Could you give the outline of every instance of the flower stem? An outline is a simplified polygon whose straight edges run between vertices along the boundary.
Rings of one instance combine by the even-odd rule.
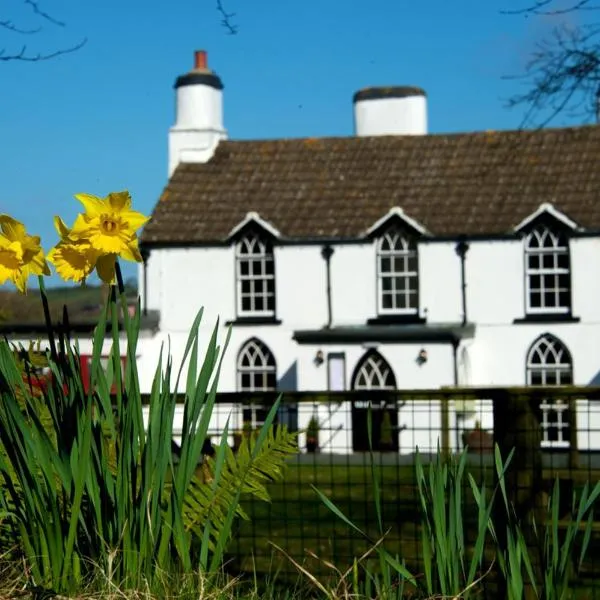
[[[44,312],[45,323],[47,331],[48,340],[50,345],[51,358],[55,365],[58,365],[58,358],[53,328],[50,313],[46,290],[43,276],[39,275],[38,277],[40,293]]]

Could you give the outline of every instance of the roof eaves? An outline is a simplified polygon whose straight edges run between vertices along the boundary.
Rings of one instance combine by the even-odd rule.
[[[540,205],[536,210],[520,222],[514,229],[515,232],[519,232],[530,224],[536,219],[542,215],[547,214],[573,231],[578,231],[583,229],[582,227],[560,210],[555,208],[553,204],[545,202]]]

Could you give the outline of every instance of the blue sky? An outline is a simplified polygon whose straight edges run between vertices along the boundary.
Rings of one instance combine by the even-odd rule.
[[[195,49],[207,49],[209,64],[223,79],[225,125],[231,139],[352,135],[352,94],[359,88],[374,85],[418,85],[428,92],[430,129],[431,133],[514,128],[519,126],[525,109],[506,110],[504,100],[521,89],[518,81],[502,79],[521,72],[533,47],[553,24],[548,19],[501,15],[500,10],[520,7],[525,0],[416,1],[374,0],[367,2],[332,0],[304,0],[300,2],[265,0],[222,0],[240,31],[232,37],[223,28],[213,0],[106,0],[99,2],[48,0],[42,7],[67,24],[61,28],[34,17],[26,5],[2,16],[23,27],[43,26],[39,35],[23,36],[0,31],[0,45],[10,54],[27,41],[30,53],[74,45],[86,36],[88,43],[78,52],[40,63],[1,62],[0,162],[3,176],[0,191],[0,209],[25,222],[31,232],[41,234],[46,248],[56,243],[51,217],[56,214],[71,222],[80,207],[71,195],[80,191],[102,195],[114,190],[129,189],[139,210],[150,213],[167,179],[167,131],[174,118],[173,81],[191,68]],[[136,267],[128,264],[125,276],[136,276]],[[571,124],[567,117],[560,117],[553,125]]]

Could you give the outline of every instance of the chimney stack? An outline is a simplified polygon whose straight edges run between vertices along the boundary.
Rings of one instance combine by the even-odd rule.
[[[406,86],[400,87],[376,87],[366,88],[356,92],[353,99],[354,109],[355,135],[360,136],[411,135],[427,135],[427,103],[425,91],[418,87]]]
[[[174,86],[176,93],[176,116],[175,123],[169,132],[169,177],[173,174],[178,164],[183,162],[202,163],[207,162],[213,155],[220,140],[228,137],[223,125],[223,85],[218,75],[209,69],[206,50],[199,50],[194,53],[194,68],[186,74],[178,77]]]

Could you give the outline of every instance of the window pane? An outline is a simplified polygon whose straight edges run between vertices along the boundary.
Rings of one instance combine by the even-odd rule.
[[[390,273],[391,271],[391,259],[387,257],[383,257],[382,259],[381,257],[381,272],[384,273]]]
[[[252,263],[252,274],[255,276],[261,276],[262,274],[263,269],[263,265],[261,260],[253,260]]]
[[[530,294],[530,304],[532,308],[540,308],[541,306],[541,294],[539,293],[534,292]]]
[[[553,370],[547,370],[546,373],[546,377],[545,377],[547,386],[548,385],[557,385],[558,381],[557,380],[557,372]]]
[[[543,268],[546,269],[554,269],[555,267],[555,257],[554,253],[543,254],[542,260]]]
[[[568,253],[560,253],[558,256],[558,267],[562,269],[568,269],[570,268],[569,261],[569,257]]]
[[[568,291],[562,291],[560,292],[559,293],[559,303],[560,307],[565,308],[569,308],[570,306],[570,292]]]
[[[260,295],[256,295],[255,297],[254,295],[254,310],[258,312],[264,311],[266,309],[264,296]]]
[[[539,269],[540,265],[539,255],[535,254],[532,254],[528,255],[528,268],[531,269]]]
[[[271,259],[267,259],[265,262],[265,274],[269,275],[273,275],[274,273],[274,261]]]
[[[543,286],[546,291],[555,289],[556,285],[556,280],[555,275],[544,275],[542,279],[543,283]]]
[[[562,289],[569,289],[570,287],[570,278],[569,274],[561,274],[557,276],[558,282],[558,287]]]
[[[254,290],[255,294],[262,294],[264,290],[265,292],[264,285],[264,281],[261,279],[257,279],[255,280],[254,281]]]
[[[418,258],[416,254],[411,254],[408,259],[408,270],[415,273],[418,271]]]
[[[531,385],[541,385],[542,383],[542,376],[541,372],[536,370],[532,370],[530,376]]]
[[[395,287],[396,291],[405,291],[407,288],[407,279],[404,277],[396,277],[395,280]]]
[[[249,274],[249,264],[247,260],[242,260],[239,262],[240,268],[240,273],[243,277]]]
[[[273,295],[275,294],[275,279],[268,279],[265,281],[266,289],[267,293]]]
[[[549,292],[545,292],[544,295],[544,306],[547,307],[555,307],[556,305],[556,296],[553,290]]]
[[[243,373],[245,372],[241,373],[241,385],[242,389],[249,389],[251,384],[251,374],[249,373]]]
[[[530,276],[530,289],[533,290],[539,290],[541,285],[541,276],[539,275],[534,275]]]
[[[248,295],[243,295],[241,299],[241,305],[242,311],[246,312],[252,310],[252,302],[251,304],[252,297]]]
[[[275,299],[274,295],[271,295],[267,296],[266,301],[267,310],[271,312],[275,310]]]
[[[382,296],[382,307],[385,309],[390,309],[393,307],[392,304],[392,295],[389,293],[383,293]]]
[[[241,291],[242,295],[247,295],[251,294],[252,290],[252,281],[250,280],[242,280],[241,283]]]
[[[384,291],[388,291],[392,290],[392,278],[390,277],[383,277],[382,280],[382,290]]]
[[[407,271],[407,266],[406,262],[405,257],[395,257],[394,260],[394,264],[393,268],[395,273],[403,273]]]

